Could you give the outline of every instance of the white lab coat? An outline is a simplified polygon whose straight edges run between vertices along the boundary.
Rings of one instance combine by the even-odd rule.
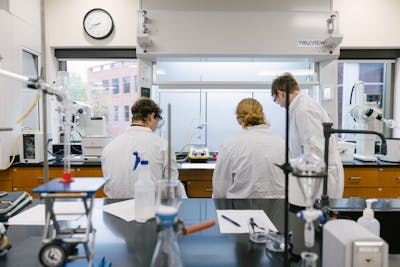
[[[273,163],[282,164],[285,160],[285,144],[283,139],[274,133],[265,125],[257,125],[243,130],[241,133],[229,139],[220,147],[215,169],[213,175],[213,198],[284,198],[284,191],[285,177],[283,171]]]
[[[134,151],[138,151],[142,160],[148,160],[151,171],[151,174],[154,179],[160,179],[167,178],[168,174],[168,149],[167,141],[156,135],[149,127],[133,126],[128,128],[119,136],[104,148],[101,159],[102,165],[103,176],[111,179],[105,186],[104,191],[109,198],[134,198],[134,185],[138,177],[140,165],[134,172],[133,169],[135,161]],[[171,157],[171,179],[178,179],[178,172],[176,166],[176,159],[174,153]],[[183,197],[187,197],[183,188]]]
[[[300,92],[292,101],[289,106],[289,148],[293,158],[297,158],[302,155],[302,146],[305,144],[312,144],[316,149],[316,153],[324,162],[324,139],[322,123],[331,121],[326,111],[317,102],[304,92]],[[335,135],[331,135],[329,142],[328,195],[332,198],[340,198],[343,196],[344,184],[344,176],[343,167],[337,145],[337,139]],[[302,192],[295,177],[291,176],[289,180],[289,202],[299,206],[305,206],[305,201]],[[322,192],[322,181],[317,197],[321,196]]]

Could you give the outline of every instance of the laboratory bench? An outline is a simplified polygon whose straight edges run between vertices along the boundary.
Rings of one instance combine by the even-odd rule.
[[[178,236],[178,242],[184,267],[202,267],[207,266],[220,267],[227,267],[279,266],[283,266],[282,254],[268,252],[263,244],[253,244],[248,239],[248,234],[221,234],[219,230],[216,209],[263,209],[278,230],[283,231],[284,223],[284,199],[184,199],[178,215],[183,219],[186,225],[191,225],[212,219],[216,220],[217,224],[210,228],[185,236]],[[104,257],[112,262],[112,266],[149,266],[157,238],[156,223],[154,219],[142,224],[134,221],[128,222],[102,211],[102,206],[119,200],[102,199],[97,198],[93,211],[93,224],[96,229],[95,248],[94,258],[96,261]],[[9,267],[30,266],[40,266],[38,259],[38,253],[40,249],[43,226],[19,225],[9,225],[7,235],[12,248],[5,257],[0,257],[0,265]],[[293,252],[297,255],[306,250],[304,246],[304,222],[296,216],[295,211],[289,211],[289,230],[293,232]],[[321,254],[322,237],[321,229],[317,227],[315,244],[311,251]],[[400,266],[400,255],[389,255],[389,267]],[[293,262],[290,266],[301,266],[300,262]],[[31,206],[41,202],[36,199]],[[317,265],[321,267],[321,256]],[[340,206],[347,202],[338,202]]]
[[[344,193],[343,197],[380,198],[393,198],[400,197],[400,164],[381,161],[373,162],[364,162],[357,160],[343,163],[344,169]],[[179,178],[185,186],[189,197],[211,197],[212,193],[212,177],[215,166],[215,161],[210,161],[206,163],[178,163]],[[44,182],[42,164],[38,164],[16,163],[9,169],[5,171],[0,171],[0,191],[24,191],[31,192],[32,189]],[[72,177],[103,177],[100,162],[71,162],[71,167]],[[63,171],[63,163],[53,161],[49,163],[49,178],[52,179],[61,176]],[[101,191],[95,196],[103,197],[104,193]]]

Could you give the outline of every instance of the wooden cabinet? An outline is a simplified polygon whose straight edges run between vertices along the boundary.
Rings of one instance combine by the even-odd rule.
[[[179,179],[186,185],[186,189],[188,197],[200,197],[207,198],[212,196],[212,181],[213,169],[179,169]]]
[[[353,167],[344,169],[344,193],[343,197],[347,198],[350,197],[375,198],[393,198],[400,197],[400,167],[377,167]]]
[[[10,169],[6,169],[8,170],[0,171],[0,191],[8,191],[8,192],[12,191],[12,181],[10,173]]]
[[[15,167],[11,169],[11,173],[10,178],[12,186],[9,191],[25,191],[32,195],[32,189],[43,184],[44,182],[43,167],[27,167]],[[91,166],[87,167],[83,166],[84,167],[71,167],[71,173],[73,177],[102,177],[102,171],[100,166]],[[49,180],[62,177],[64,171],[64,167],[52,166],[49,169]],[[96,197],[106,197],[102,189],[96,194]],[[32,197],[38,197],[38,194],[33,194]],[[1,185],[1,179],[0,181],[0,187]]]

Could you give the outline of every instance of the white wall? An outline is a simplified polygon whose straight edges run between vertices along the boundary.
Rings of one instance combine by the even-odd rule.
[[[7,9],[0,9],[0,32],[1,36],[0,47],[0,55],[3,59],[0,62],[0,68],[17,73],[22,73],[22,49],[25,48],[40,54],[41,43],[40,38],[40,0],[23,1],[21,0],[14,0],[5,5],[1,5]],[[13,147],[18,134],[20,132],[19,125],[16,124],[16,119],[22,114],[22,109],[27,107],[21,107],[21,90],[23,86],[20,82],[15,81],[8,78],[0,77],[0,128],[12,128],[13,132],[0,132],[0,169],[8,162],[8,158],[12,153]],[[28,14],[23,10],[29,10]]]
[[[54,48],[63,48],[114,47],[127,48],[136,46],[137,11],[139,8],[139,0],[115,0],[111,1],[107,0],[46,0],[46,38],[48,73],[47,79],[52,80],[56,80],[57,63],[54,57]],[[84,33],[83,26],[83,19],[86,13],[93,8],[102,8],[109,12],[113,18],[115,27],[113,33],[107,38],[103,40],[96,40],[89,37]]]
[[[333,0],[333,9],[338,11],[340,15],[339,26],[341,33],[343,33],[344,37],[341,47],[344,48],[400,48],[400,31],[398,30],[400,9],[400,0]]]

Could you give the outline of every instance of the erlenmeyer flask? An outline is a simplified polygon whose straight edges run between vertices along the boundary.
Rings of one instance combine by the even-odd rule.
[[[321,184],[321,182],[325,172],[325,165],[323,161],[315,152],[316,148],[311,145],[303,145],[303,154],[298,158],[294,160],[293,165],[293,175],[297,177],[297,180],[302,192],[306,202],[306,207],[312,207],[314,201],[316,197]]]
[[[156,218],[158,225],[158,237],[156,246],[152,256],[151,267],[181,267],[183,266],[177,241],[178,222],[177,217],[178,211],[181,204],[181,195],[179,185],[179,181],[174,179],[170,180],[165,179],[158,182],[156,186]]]
[[[174,227],[177,222],[177,211],[178,211],[175,207],[163,205],[163,206],[159,208],[156,214],[159,230],[157,243],[153,254],[151,263],[150,267],[181,267],[183,266],[177,241],[177,232],[173,229],[177,229],[179,227]]]

